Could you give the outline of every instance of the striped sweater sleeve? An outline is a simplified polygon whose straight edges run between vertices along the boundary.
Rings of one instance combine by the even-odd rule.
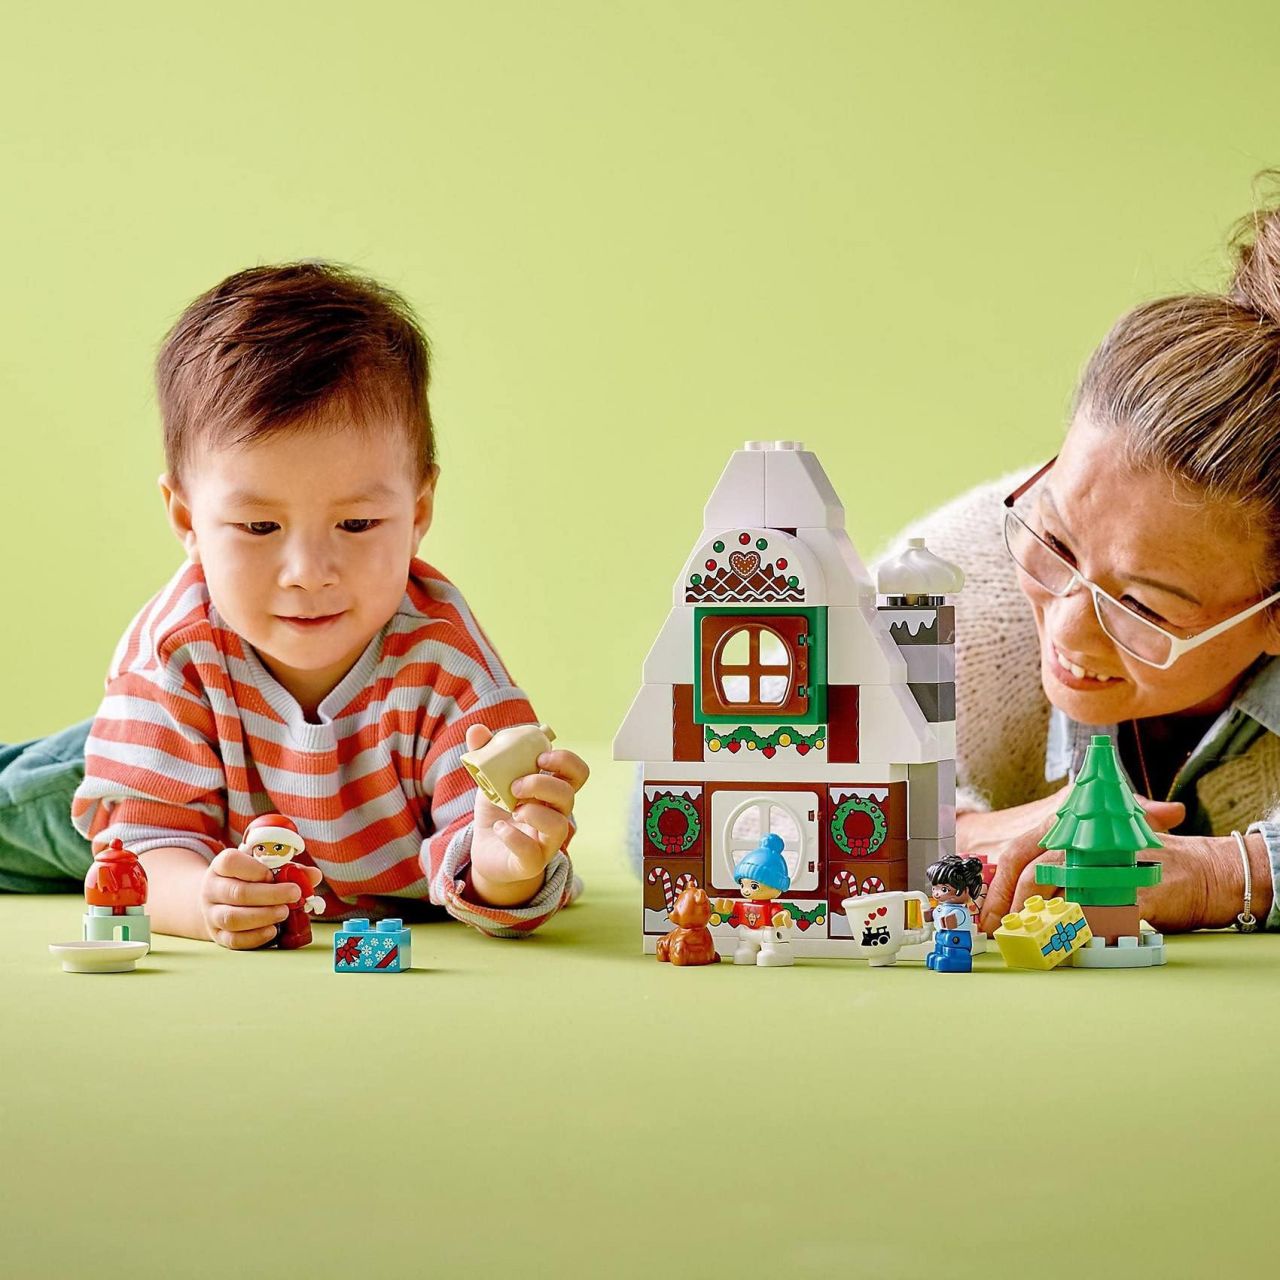
[[[461,706],[431,741],[419,773],[431,810],[433,832],[422,841],[421,860],[430,884],[430,898],[458,920],[494,937],[520,937],[528,934],[548,920],[569,901],[573,878],[569,855],[561,851],[549,862],[543,887],[529,903],[509,909],[476,902],[464,896],[469,865],[477,788],[461,762],[467,729],[475,723],[493,729],[537,722],[533,710],[519,689],[509,686],[475,697],[464,710]]]
[[[167,845],[188,848],[211,860],[223,848],[226,819],[226,776],[218,751],[215,718],[207,697],[184,676],[178,662],[112,671],[86,746],[85,776],[72,801],[72,822],[99,849],[117,837],[136,854]]]

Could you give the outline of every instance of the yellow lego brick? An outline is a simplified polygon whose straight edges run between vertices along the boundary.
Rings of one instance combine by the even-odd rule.
[[[1041,970],[1051,970],[1092,940],[1092,935],[1080,905],[1056,897],[1047,901],[1038,895],[1027,898],[1023,911],[1004,916],[994,936],[1007,967]]]

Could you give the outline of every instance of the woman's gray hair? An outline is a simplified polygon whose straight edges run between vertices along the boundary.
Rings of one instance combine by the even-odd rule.
[[[1164,298],[1138,306],[1121,318],[1090,358],[1077,390],[1074,409],[1096,425],[1120,431],[1124,459],[1138,469],[1162,472],[1215,506],[1234,508],[1265,537],[1269,553],[1259,570],[1260,591],[1280,581],[1280,206],[1272,204],[1243,219],[1231,239],[1239,261],[1227,294],[1191,294]],[[1263,176],[1280,183],[1280,171]]]

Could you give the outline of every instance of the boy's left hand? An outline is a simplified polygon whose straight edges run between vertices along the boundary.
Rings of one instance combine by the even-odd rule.
[[[543,885],[545,868],[562,847],[569,834],[575,795],[589,778],[589,767],[575,752],[555,748],[538,756],[539,771],[514,781],[511,792],[520,802],[512,815],[488,800],[480,791],[476,793],[471,854],[470,883],[477,897],[492,906],[515,906],[531,900]],[[466,746],[470,752],[482,747],[493,735],[487,727],[474,724],[467,729]]]

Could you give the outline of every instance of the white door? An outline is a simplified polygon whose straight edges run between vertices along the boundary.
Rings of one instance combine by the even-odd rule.
[[[731,891],[738,888],[731,872],[742,855],[758,847],[764,835],[771,833],[783,837],[783,852],[791,877],[790,894],[811,892],[819,888],[818,863],[818,794],[806,791],[726,791],[712,793],[711,834],[712,843],[711,876],[712,888]]]

